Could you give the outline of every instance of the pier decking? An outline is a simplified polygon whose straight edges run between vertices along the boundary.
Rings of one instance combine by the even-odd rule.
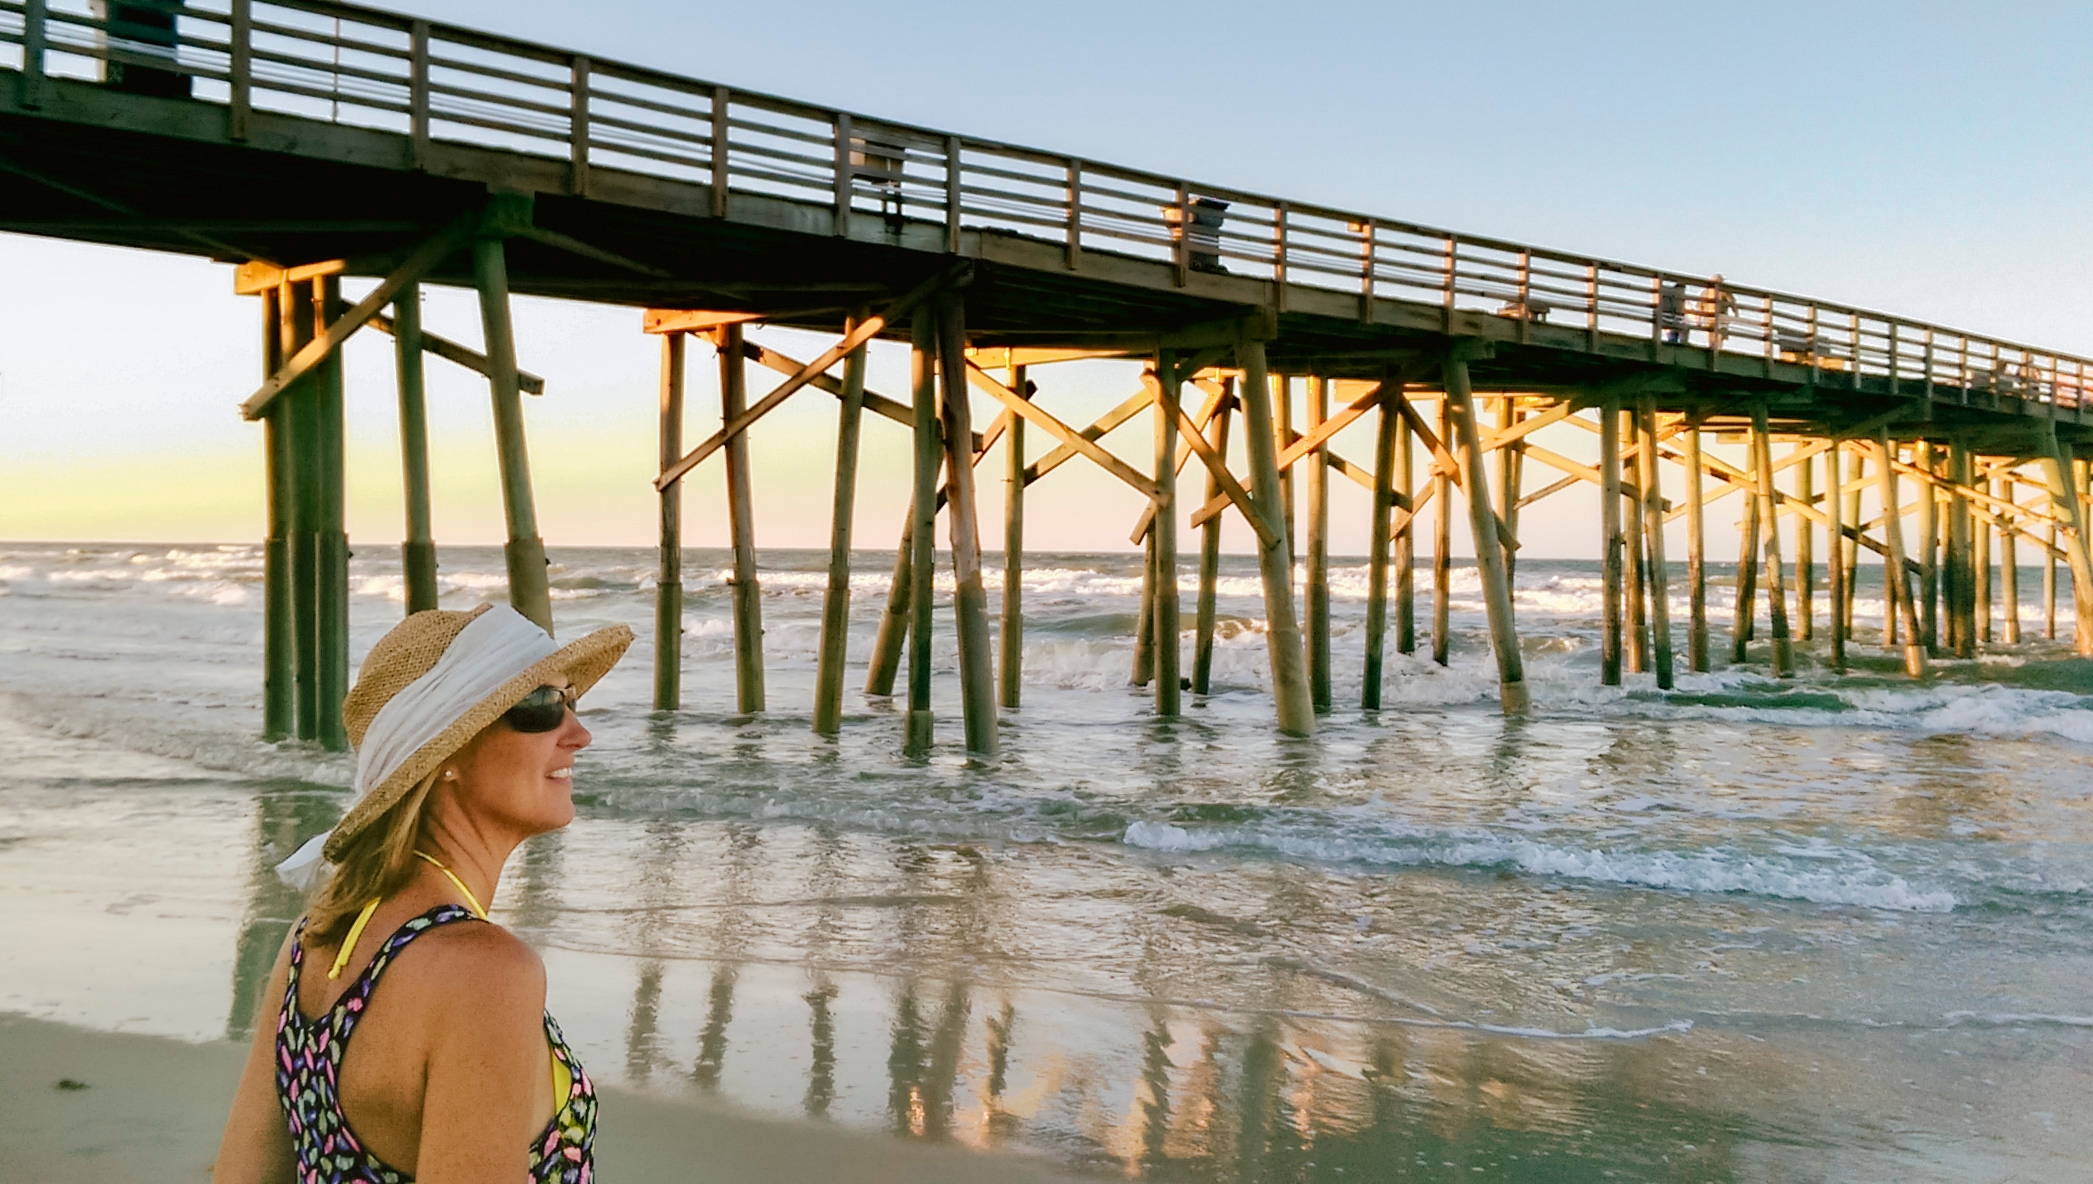
[[[1444,657],[1447,536],[1461,488],[1478,555],[1507,709],[1525,704],[1508,580],[1521,506],[1578,482],[1600,485],[1609,603],[1603,674],[1674,668],[1662,522],[1688,519],[1686,665],[1710,665],[1701,516],[1710,496],[1745,493],[1745,579],[1731,653],[1742,658],[1762,575],[1776,672],[1788,670],[1791,601],[1804,638],[1816,528],[1830,545],[1832,662],[1844,664],[1857,552],[1873,550],[1895,571],[1884,635],[1917,675],[1930,652],[1968,653],[1990,630],[1988,549],[2032,545],[2070,565],[2081,652],[2093,652],[2093,567],[2083,539],[2088,359],[1798,295],[1455,232],[878,119],[349,4],[250,0],[0,1],[0,230],[221,258],[265,305],[267,373],[243,406],[271,435],[270,731],[338,743],[347,670],[339,342],[368,325],[399,342],[411,609],[435,602],[420,388],[425,352],[488,374],[509,511],[512,598],[551,625],[518,396],[536,381],[519,370],[507,309],[510,292],[641,306],[662,342],[663,567],[657,705],[678,703],[680,479],[717,450],[727,466],[736,553],[741,708],[765,707],[747,431],[794,392],[825,389],[842,405],[832,598],[845,597],[859,417],[864,410],[912,425],[916,486],[867,690],[888,694],[908,652],[911,742],[928,741],[929,566],[937,512],[948,504],[969,749],[992,752],[996,706],[1017,706],[1019,646],[992,653],[972,474],[999,440],[1009,461],[1005,642],[1021,634],[1024,489],[1070,458],[1101,465],[1151,500],[1136,530],[1156,572],[1175,573],[1179,525],[1204,530],[1190,690],[1204,692],[1218,513],[1241,512],[1260,540],[1279,726],[1306,735],[1329,702],[1327,610],[1317,606],[1331,476],[1357,480],[1375,493],[1366,707],[1378,706],[1384,634],[1416,644],[1411,564],[1418,524],[1434,523],[1437,655]],[[1146,358],[1149,379],[1121,409],[1087,429],[1058,420],[1038,380],[1052,361],[1101,356]],[[1134,672],[1167,716],[1180,708],[1176,581],[1152,578]],[[682,377],[691,334],[717,346],[727,406],[719,430],[692,450],[683,444]],[[477,287],[487,334],[481,351],[431,337],[419,327],[419,283]],[[865,391],[863,349],[876,337],[911,341],[918,357],[912,391]],[[836,727],[846,615],[829,614],[814,726]],[[786,359],[744,335],[764,323],[839,334],[818,358]],[[1156,424],[1152,457],[1128,461],[1096,441],[1142,413]],[[1335,432],[1370,415],[1380,424],[1370,465],[1332,454]],[[1598,433],[1596,468],[1543,448],[1538,431]],[[1748,471],[1702,453],[1706,430],[1749,433]],[[1677,506],[1659,492],[1658,461],[1679,465],[1689,492]],[[1205,475],[1195,513],[1179,498],[1179,469]],[[1777,516],[1793,515],[1802,554],[1781,556]],[[351,307],[337,291],[343,276],[381,280]],[[748,363],[787,377],[751,401]],[[1293,601],[1295,561],[1307,563],[1305,621]],[[1229,431],[1247,443],[1245,472],[1226,464]],[[1028,462],[1026,425],[1057,447]],[[1860,520],[1863,489],[1896,511]],[[1561,477],[1529,492],[1528,461]],[[2003,636],[2018,638],[2017,608],[2007,596]],[[1000,417],[974,427],[976,394]]]

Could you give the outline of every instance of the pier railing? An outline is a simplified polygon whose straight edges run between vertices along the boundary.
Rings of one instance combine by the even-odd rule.
[[[2089,359],[1826,301],[1255,194],[1061,154],[926,129],[360,6],[314,0],[0,0],[0,66],[19,71],[22,106],[38,106],[46,78],[68,78],[228,107],[233,137],[242,138],[256,110],[406,135],[420,159],[436,143],[468,144],[567,161],[575,193],[588,193],[591,169],[613,169],[710,186],[716,214],[736,192],[832,207],[838,235],[860,216],[943,226],[945,249],[957,250],[962,230],[1012,234],[1063,245],[1067,268],[1082,271],[1086,254],[1104,252],[1174,265],[1178,284],[1208,271],[1271,281],[1282,307],[1289,285],[1357,294],[1360,318],[1372,319],[1378,299],[1400,300],[1453,312],[1483,312],[1539,326],[1585,331],[1591,349],[1602,334],[1707,351],[1710,361],[1740,355],[1816,367],[1827,383],[1992,404],[2005,397],[2076,408],[2085,393]]]

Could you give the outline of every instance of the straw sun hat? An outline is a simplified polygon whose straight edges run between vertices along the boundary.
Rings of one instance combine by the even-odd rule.
[[[362,795],[329,834],[324,849],[325,859],[337,863],[351,840],[401,799],[462,746],[536,688],[563,674],[579,697],[615,665],[635,638],[629,627],[616,625],[589,633],[528,666],[458,715],[441,731],[419,747],[378,784]],[[428,610],[411,614],[375,644],[361,666],[356,684],[343,701],[343,716],[351,743],[361,750],[370,725],[383,707],[406,687],[427,675],[466,626],[494,606],[485,603],[469,611]]]

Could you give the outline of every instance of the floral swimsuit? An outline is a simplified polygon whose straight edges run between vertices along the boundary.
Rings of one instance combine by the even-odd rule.
[[[327,1013],[313,1020],[302,1016],[297,1003],[300,971],[303,960],[302,921],[292,947],[290,969],[275,1040],[277,1091],[294,1145],[299,1184],[413,1184],[410,1175],[390,1167],[364,1148],[342,1112],[338,1086],[342,1058],[380,976],[399,952],[420,935],[440,925],[475,919],[468,909],[446,903],[406,922],[387,939],[365,970]],[[565,1084],[565,1096],[550,1123],[529,1149],[529,1179],[536,1184],[590,1184],[593,1171],[592,1152],[597,1104],[592,1084],[573,1055],[549,1013],[543,1021],[554,1064],[554,1081]]]

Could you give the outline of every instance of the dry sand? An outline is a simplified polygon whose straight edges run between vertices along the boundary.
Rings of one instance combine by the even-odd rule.
[[[181,1184],[205,1180],[245,1050],[230,1043],[193,1044],[162,1038],[91,1031],[13,1016],[0,1018],[0,1184]],[[748,1116],[707,1100],[670,1098],[604,1089],[597,1151],[598,1177],[610,1184],[657,1182],[817,1181],[821,1184],[973,1184],[1068,1184],[1074,1180],[1033,1161],[920,1144],[818,1124]],[[82,1083],[86,1088],[61,1088],[61,1081]]]

